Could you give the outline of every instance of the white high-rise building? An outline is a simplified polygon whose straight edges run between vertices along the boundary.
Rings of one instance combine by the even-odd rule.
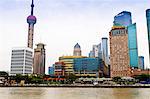
[[[32,74],[33,57],[33,50],[30,48],[25,47],[22,47],[18,48],[13,48],[12,51],[11,60],[11,64],[10,75],[22,74],[23,75],[28,74]]]
[[[107,43],[108,39],[108,38],[103,37],[102,40],[102,58],[105,63],[108,64],[109,62],[108,49],[108,41]]]
[[[97,45],[93,45],[92,51],[90,51],[89,56],[90,57],[96,57],[101,59],[102,57],[102,56],[101,43]]]
[[[93,45],[93,49],[94,57],[98,57],[98,55],[99,49],[97,48],[99,48],[98,45]]]

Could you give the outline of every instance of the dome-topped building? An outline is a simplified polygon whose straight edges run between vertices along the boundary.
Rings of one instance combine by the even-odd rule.
[[[77,43],[74,47],[73,56],[81,56],[81,48],[79,44]]]

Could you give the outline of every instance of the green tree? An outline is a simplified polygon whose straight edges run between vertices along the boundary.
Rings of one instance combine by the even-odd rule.
[[[8,73],[4,71],[0,71],[0,77],[5,77],[5,79],[8,79]]]
[[[41,76],[32,76],[31,79],[31,83],[39,84],[43,83],[43,77]]]
[[[138,81],[143,81],[150,80],[150,75],[144,74],[140,74],[142,75],[135,75],[134,78],[140,80]]]
[[[67,76],[66,75],[66,79],[67,83],[73,83],[73,81],[74,81],[78,78],[73,74],[72,73],[70,74]]]
[[[23,80],[23,76],[20,74],[16,74],[15,79],[16,82],[19,83],[20,83],[21,80]]]
[[[115,82],[119,82],[121,79],[121,77],[117,76],[118,77],[113,77],[113,81]]]

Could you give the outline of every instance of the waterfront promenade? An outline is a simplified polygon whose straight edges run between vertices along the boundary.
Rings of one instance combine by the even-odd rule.
[[[66,87],[70,88],[68,87],[75,88],[150,88],[150,84],[141,84],[127,85],[118,85],[120,84],[113,85],[99,84],[95,85],[91,84],[30,84],[20,85],[14,84],[16,85],[0,85],[0,87],[52,87],[56,88],[54,87],[58,88],[57,87],[61,88],[62,87],[63,88],[65,87],[68,88]]]

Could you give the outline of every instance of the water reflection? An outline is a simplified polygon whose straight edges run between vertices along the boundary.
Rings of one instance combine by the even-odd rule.
[[[0,99],[150,99],[150,89],[136,88],[102,88],[35,88],[30,87],[26,88],[0,88]]]
[[[145,88],[124,88],[118,89],[120,88],[116,89],[117,88],[113,89],[113,95],[115,99],[150,99],[150,89],[145,89],[147,88],[143,89]]]
[[[13,96],[12,99],[16,99],[16,96],[20,97],[18,96],[22,97],[17,99],[30,99],[32,97],[39,99],[42,99],[43,94],[44,96],[45,90],[42,88],[10,88],[9,93],[10,96]]]

